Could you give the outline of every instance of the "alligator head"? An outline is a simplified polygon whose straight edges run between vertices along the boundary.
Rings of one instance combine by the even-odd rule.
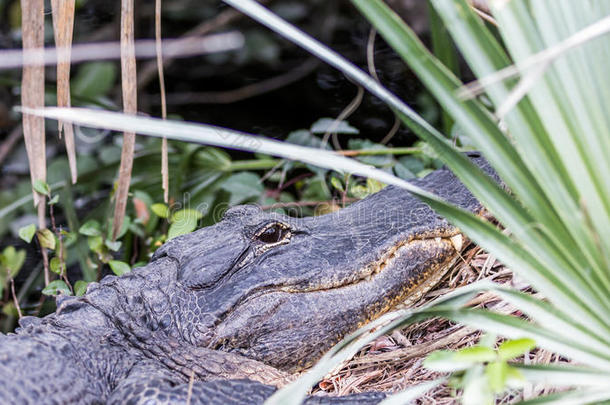
[[[263,211],[255,206],[240,206],[229,209],[219,223],[171,240],[157,250],[151,263],[121,277],[108,276],[99,283],[92,283],[85,296],[59,299],[57,315],[51,322],[75,323],[109,341],[125,341],[139,353],[180,363],[169,351],[182,348],[214,349],[214,353],[231,352],[285,371],[293,371],[309,366],[342,337],[401,303],[414,301],[435,284],[458,255],[462,243],[459,231],[427,206],[404,190],[390,186],[349,207],[331,214],[300,219]],[[480,204],[449,170],[441,169],[412,182],[467,210],[477,213],[482,211]],[[493,176],[492,170],[483,158],[474,158],[475,162]],[[68,316],[74,310],[88,311],[86,316]]]
[[[404,301],[416,299],[436,283],[456,257],[461,245],[460,231],[404,190],[388,186],[384,190],[333,214],[299,219],[264,211],[254,206],[240,206],[229,209],[220,223],[169,241],[157,251],[150,266],[171,259],[176,269],[170,272],[175,279],[163,281],[174,286],[167,295],[171,305],[174,333],[193,345],[237,353],[287,371],[292,371],[308,366],[345,335]],[[466,209],[476,212],[481,210],[480,205],[450,171],[442,169],[413,182]]]

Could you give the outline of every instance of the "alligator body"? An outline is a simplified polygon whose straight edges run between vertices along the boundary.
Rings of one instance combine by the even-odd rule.
[[[308,367],[343,336],[402,302],[416,299],[436,283],[459,252],[459,230],[404,190],[389,187],[343,210],[323,216],[299,219],[262,211],[255,206],[240,206],[229,209],[220,223],[172,240],[159,248],[148,265],[120,277],[110,276],[90,285],[84,297],[59,297],[56,312],[42,319],[23,317],[15,334],[0,335],[0,403],[169,403],[260,404],[287,380],[289,373]],[[449,170],[441,169],[412,182],[469,211],[480,212],[482,207]],[[307,404],[377,403],[385,395],[380,392],[344,397],[308,397]],[[473,159],[488,172],[492,171],[481,157]]]

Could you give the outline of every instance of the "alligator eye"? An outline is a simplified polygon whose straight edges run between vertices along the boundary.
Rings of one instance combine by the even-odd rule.
[[[267,244],[274,244],[279,242],[283,240],[288,236],[290,232],[288,228],[279,223],[275,223],[267,226],[261,231],[257,233],[256,238],[260,241]]]

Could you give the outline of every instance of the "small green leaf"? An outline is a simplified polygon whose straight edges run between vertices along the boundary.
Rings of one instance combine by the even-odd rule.
[[[190,217],[187,219],[172,223],[168,231],[167,240],[169,240],[181,235],[189,233],[195,230],[197,226],[197,221],[194,217]]]
[[[323,134],[329,131],[334,132],[338,134],[357,134],[360,132],[357,128],[350,126],[347,121],[340,121],[337,123],[335,123],[335,119],[331,118],[320,118],[311,126],[310,131],[315,134]]]
[[[41,292],[45,295],[52,296],[61,294],[66,295],[72,295],[72,294],[67,284],[62,280],[54,280],[47,285]]]
[[[509,360],[520,356],[528,352],[533,349],[536,345],[535,341],[531,339],[528,338],[509,340],[502,343],[498,348],[498,352],[500,359],[505,360]]]
[[[497,357],[495,351],[491,348],[479,346],[472,346],[460,350],[456,352],[455,357],[455,361],[472,362],[487,362],[496,360]]]
[[[34,224],[30,224],[19,229],[18,233],[20,238],[25,241],[25,242],[30,243],[36,231],[36,227]]]
[[[120,249],[122,243],[120,242],[122,241],[114,241],[114,242],[108,239],[105,240],[105,245],[111,250],[116,252],[117,251]]]
[[[33,186],[34,190],[39,193],[43,195],[50,195],[50,189],[48,185],[44,180],[38,179],[34,181]]]
[[[97,61],[83,64],[78,68],[76,76],[72,79],[72,89],[73,93],[82,97],[91,98],[96,98],[106,95],[112,88],[116,80],[117,72],[116,65],[112,62],[101,62]]]
[[[57,194],[51,198],[48,203],[48,205],[54,205],[58,203],[59,199],[59,194]]]
[[[336,189],[341,192],[344,192],[344,188],[342,183],[341,180],[336,177],[331,177],[331,185]]]
[[[18,250],[11,246],[7,246],[2,252],[0,256],[0,263],[2,266],[2,274],[0,274],[0,278],[4,278],[6,275],[7,268],[11,277],[15,277],[23,265],[24,264],[26,255],[25,250],[22,249]]]
[[[88,236],[97,236],[101,235],[101,227],[98,221],[93,219],[86,221],[80,228],[78,233]]]
[[[231,163],[231,158],[229,154],[223,150],[219,148],[211,147],[205,147],[196,152],[194,158],[197,162],[197,166],[207,169],[220,170],[224,168],[228,168]]]
[[[486,366],[485,373],[488,379],[489,384],[489,388],[495,393],[499,393],[504,391],[507,377],[508,373],[508,366],[505,362],[501,361],[495,361],[490,363]]]
[[[63,273],[65,269],[65,264],[60,261],[59,257],[56,256],[51,259],[49,264],[50,268],[51,271],[59,275],[63,274]]]
[[[367,190],[369,194],[373,194],[383,189],[386,185],[383,183],[379,181],[372,178],[367,178]]]
[[[366,186],[359,184],[354,184],[349,188],[350,194],[354,197],[359,198],[361,199],[367,197],[369,194]]]
[[[247,201],[251,201],[256,198],[260,197],[264,190],[263,184],[261,183],[260,178],[257,174],[250,172],[240,172],[230,176],[222,185],[221,188],[231,193],[229,204],[231,206],[243,203]]]
[[[60,233],[62,235],[63,239],[63,244],[65,247],[69,247],[75,243],[77,239],[77,235],[73,232],[69,232],[65,230],[61,230]]]
[[[195,221],[195,223],[202,218],[202,214],[200,211],[193,209],[183,209],[176,212],[172,215],[171,222],[174,223],[184,221],[191,222]]]
[[[104,241],[102,237],[100,236],[89,236],[87,240],[88,245],[91,251],[98,253],[101,253],[103,248]]]
[[[127,273],[131,271],[131,270],[130,266],[126,263],[121,261],[115,260],[110,260],[108,263],[113,272],[118,276],[120,276]]]
[[[151,209],[156,215],[162,218],[168,218],[170,215],[170,211],[166,204],[160,203],[154,203],[156,204],[152,204]]]
[[[463,385],[463,389],[461,401],[462,405],[494,405],[494,396],[488,385],[486,378],[484,378],[483,369],[481,365],[475,365],[467,370],[464,374],[462,383]]]
[[[506,385],[512,388],[521,388],[524,382],[525,382],[525,378],[518,368],[507,365],[506,375]]]
[[[85,281],[81,280],[78,280],[74,285],[74,289],[75,295],[80,296],[84,295],[86,291],[87,287],[89,283]]]
[[[12,301],[11,301],[2,306],[2,313],[7,316],[15,317],[19,316],[17,309]]]
[[[54,251],[56,244],[55,236],[49,229],[45,228],[44,229],[38,230],[36,233],[41,247],[46,248]]]

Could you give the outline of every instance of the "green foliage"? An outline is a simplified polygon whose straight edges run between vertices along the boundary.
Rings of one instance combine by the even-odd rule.
[[[85,294],[88,284],[88,283],[82,280],[78,280],[74,285],[74,294],[77,296],[81,296]]]
[[[131,271],[131,267],[126,263],[121,261],[115,260],[109,260],[108,263],[113,272],[118,276],[120,276],[127,273]]]
[[[56,256],[52,258],[51,259],[49,263],[49,267],[51,271],[59,275],[65,274],[65,261],[62,263],[59,258],[59,257]]]
[[[114,85],[117,77],[117,68],[115,63],[111,62],[93,62],[82,64],[78,69],[76,75],[71,83],[72,91],[78,96],[90,99],[95,99],[107,95]]]
[[[13,246],[9,246],[4,249],[0,255],[0,296],[6,285],[7,278],[14,278],[19,272],[22,267],[26,257],[25,250],[16,250]]]
[[[52,231],[46,228],[37,231],[36,234],[41,247],[47,249],[54,250],[56,246],[56,241],[55,236]]]
[[[310,131],[313,134],[324,134],[327,132],[333,132],[339,134],[359,134],[359,130],[351,125],[346,121],[339,121],[338,123],[332,118],[321,118],[312,124]]]
[[[372,178],[368,178],[365,185],[357,184],[353,184],[350,188],[350,194],[354,197],[362,199],[367,197],[367,196],[375,193],[379,191],[385,187],[386,185]]]
[[[610,92],[598,90],[610,51],[607,41],[592,41],[568,53],[576,39],[584,43],[594,37],[587,28],[596,23],[607,31],[609,9],[600,3],[590,3],[586,8],[575,2],[529,1],[490,2],[503,44],[484,25],[465,0],[432,0],[432,4],[474,73],[483,80],[514,61],[523,75],[521,82],[499,78],[484,81],[485,100],[472,99],[464,100],[460,94],[462,83],[440,60],[430,53],[409,27],[381,0],[351,0],[389,44],[405,61],[473,144],[492,164],[513,194],[508,193],[457,152],[441,134],[405,104],[346,60],[282,21],[251,0],[224,0],[339,69],[346,75],[387,103],[414,132],[428,143],[473,193],[512,233],[508,236],[478,218],[418,191],[417,195],[463,230],[469,237],[492,253],[548,299],[548,303],[508,289],[502,291],[503,298],[515,303],[530,317],[526,320],[485,311],[460,308],[461,302],[454,302],[449,311],[439,303],[428,308],[400,313],[396,321],[365,338],[362,331],[340,343],[307,374],[272,397],[268,404],[299,402],[317,379],[351,355],[368,339],[426,316],[442,316],[509,337],[528,337],[536,340],[540,346],[559,352],[606,374],[610,368],[610,345],[598,337],[610,334],[610,273],[608,269],[610,246],[610,185],[605,177],[610,171],[607,108],[610,103]],[[467,403],[489,403],[492,394],[511,374],[501,362],[487,369],[479,364],[466,369],[463,401]],[[610,400],[610,392],[605,383],[584,394],[597,394],[596,400]],[[573,398],[568,391],[550,399]],[[479,356],[489,356],[489,351],[477,349]],[[509,345],[506,356],[514,353]]]
[[[175,237],[189,233],[195,230],[197,226],[198,221],[203,217],[202,213],[196,210],[192,209],[183,209],[176,212],[171,215],[171,224],[168,232],[167,239],[168,240],[175,238]]]
[[[100,223],[96,220],[95,219],[91,219],[83,224],[79,229],[79,233],[83,235],[88,236],[94,237],[99,236],[102,234],[101,227]]]
[[[610,346],[605,338],[610,332],[610,274],[607,267],[610,254],[610,185],[606,177],[610,170],[609,114],[610,94],[603,86],[609,52],[607,41],[594,41],[566,53],[565,40],[574,38],[610,11],[602,2],[589,2],[586,8],[576,2],[530,1],[489,2],[499,30],[491,33],[464,0],[432,0],[435,57],[406,25],[380,0],[352,0],[430,91],[417,98],[426,105],[420,115],[348,61],[289,26],[251,0],[225,0],[326,61],[385,102],[424,143],[417,145],[417,159],[410,155],[396,159],[394,151],[366,140],[351,139],[349,147],[364,151],[353,160],[331,154],[318,136],[330,130],[357,133],[347,122],[336,125],[327,119],[316,122],[310,129],[292,132],[284,144],[209,126],[151,120],[101,112],[46,110],[44,115],[84,123],[92,117],[103,120],[107,128],[233,148],[264,154],[248,161],[233,161],[229,155],[212,147],[174,144],[170,160],[175,179],[173,197],[190,194],[189,206],[206,206],[200,216],[174,212],[166,205],[159,206],[159,176],[151,175],[149,167],[157,167],[158,142],[144,141],[133,174],[133,189],[151,195],[129,213],[135,220],[126,222],[120,246],[109,240],[108,213],[103,209],[87,214],[100,225],[82,232],[89,249],[80,259],[83,264],[91,262],[90,251],[94,253],[98,275],[103,265],[115,261],[126,264],[134,238],[142,244],[140,262],[164,241],[217,218],[210,215],[227,202],[272,202],[290,199],[326,200],[347,189],[350,195],[364,196],[386,184],[395,184],[411,190],[531,284],[546,300],[494,285],[482,284],[457,291],[429,306],[388,316],[370,335],[370,326],[341,342],[299,381],[278,392],[269,403],[297,403],[318,379],[358,351],[361,345],[374,337],[425,318],[440,316],[514,339],[494,350],[483,345],[453,353],[437,353],[436,364],[461,375],[453,381],[461,388],[464,403],[488,403],[520,373],[529,380],[562,382],[567,387],[583,387],[582,397],[598,401],[609,400]],[[438,165],[440,157],[511,234],[504,234],[488,223],[400,180],[423,175]],[[442,30],[449,32],[475,76],[483,79],[515,62],[523,78],[485,80],[485,97],[463,99],[461,81],[456,77],[452,45]],[[465,157],[449,139],[426,121],[435,114],[430,95],[442,106],[445,131],[454,122],[451,132],[462,146],[481,150],[505,183],[502,187],[486,176]],[[576,360],[588,368],[524,367],[506,361],[531,348],[532,340],[519,340],[526,335],[540,346]],[[492,290],[527,315],[523,318],[464,308],[463,303],[482,290]],[[248,37],[246,59],[273,63],[278,53],[268,34],[257,28]],[[99,178],[113,178],[118,154],[116,145],[106,145],[100,153],[101,167],[89,170],[90,183],[80,191],[97,190]],[[366,185],[352,177],[349,184],[327,174],[330,169],[368,177]],[[308,171],[290,190],[283,190],[284,182],[292,170]],[[532,55],[550,48],[561,50],[551,58]],[[257,170],[278,170],[263,181]],[[569,391],[549,400],[575,399]],[[269,155],[300,161],[296,163],[270,159]],[[43,194],[50,195],[50,188],[37,185]],[[40,245],[52,246],[47,234]],[[69,211],[71,199],[62,197]],[[15,210],[14,203],[0,217]],[[70,229],[80,229],[73,219]]]
[[[36,232],[36,227],[34,224],[30,224],[19,229],[19,237],[27,243],[30,243],[33,237]]]
[[[525,354],[535,347],[535,341],[526,338],[503,341],[496,350],[483,343],[455,351],[436,351],[429,355],[424,362],[425,367],[437,372],[451,372],[450,386],[463,390],[462,404],[491,404],[495,403],[494,395],[499,394],[512,387],[518,387],[523,386],[524,378],[520,371],[507,362]]]
[[[45,181],[38,179],[34,181],[33,186],[34,190],[39,193],[43,195],[49,196],[50,194],[50,187]]]
[[[62,280],[53,280],[42,290],[42,294],[51,296],[60,295],[60,294],[65,295],[72,295],[72,292],[67,284]]]
[[[170,214],[169,208],[165,204],[161,203],[154,203],[156,204],[152,204],[151,208],[154,213],[158,216],[162,218],[169,218]]]

